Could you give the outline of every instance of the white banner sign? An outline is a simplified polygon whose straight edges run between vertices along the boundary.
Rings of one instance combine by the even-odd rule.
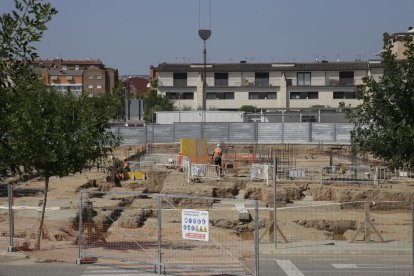
[[[190,209],[182,209],[182,233],[183,239],[203,241],[209,241],[209,216],[208,211],[202,211]]]

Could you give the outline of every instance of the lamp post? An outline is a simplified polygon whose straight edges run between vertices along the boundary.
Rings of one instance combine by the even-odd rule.
[[[204,43],[203,52],[203,62],[204,60],[203,66],[203,74],[202,93],[202,102],[203,118],[203,122],[207,121],[206,120],[206,94],[205,90],[206,86],[206,65],[207,57],[206,40],[210,38],[211,34],[211,30],[207,29],[200,29],[198,33],[200,38],[202,39]]]

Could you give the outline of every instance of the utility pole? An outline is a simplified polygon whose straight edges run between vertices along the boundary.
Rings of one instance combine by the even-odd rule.
[[[198,33],[200,38],[202,39],[204,43],[203,52],[203,73],[202,94],[202,98],[203,122],[206,122],[206,74],[206,65],[207,57],[206,40],[210,38],[211,34],[211,30],[207,29],[200,29]]]

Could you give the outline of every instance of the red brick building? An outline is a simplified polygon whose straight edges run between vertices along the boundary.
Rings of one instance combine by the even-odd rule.
[[[58,91],[65,92],[69,90],[78,95],[82,93],[90,95],[101,95],[107,93],[112,93],[115,86],[118,81],[118,72],[116,69],[105,67],[101,60],[97,59],[98,60],[64,60],[59,58],[57,59],[35,60],[33,63],[34,67],[40,70],[43,79],[46,84],[55,87]]]

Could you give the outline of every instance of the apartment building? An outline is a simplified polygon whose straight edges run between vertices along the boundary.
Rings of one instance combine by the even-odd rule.
[[[55,59],[37,60],[33,61],[33,66],[40,71],[43,81],[48,85],[52,86],[62,92],[71,91],[76,95],[84,94],[93,95],[100,95],[112,92],[118,80],[118,73],[116,69],[105,67],[101,60],[65,60],[57,58],[59,59]]]
[[[404,53],[406,50],[406,48],[404,44],[405,42],[404,40],[406,36],[409,36],[414,42],[414,28],[412,27],[408,27],[408,30],[405,32],[399,32],[391,34],[393,48],[392,46],[392,53],[395,55],[396,59],[405,59],[406,57]]]
[[[225,64],[220,63],[206,64],[206,82],[205,93],[207,110],[230,111],[237,110],[244,105],[256,106],[257,110],[268,112],[280,110],[293,110],[308,109],[314,107],[337,108],[340,102],[353,105],[360,104],[355,95],[357,86],[363,83],[363,77],[371,76],[377,79],[383,74],[383,65],[381,61],[373,60],[371,61],[339,62],[331,62],[325,61],[309,63],[248,63],[243,60],[239,63]],[[201,109],[203,101],[203,77],[204,64],[173,64],[163,63],[151,68],[151,75],[158,78],[158,89],[160,93],[174,100],[177,108],[184,108],[194,110]]]

